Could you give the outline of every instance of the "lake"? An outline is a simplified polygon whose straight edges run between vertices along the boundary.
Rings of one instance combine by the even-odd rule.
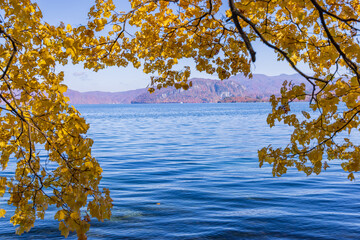
[[[360,235],[360,204],[359,183],[347,181],[347,174],[342,171],[338,162],[332,163],[327,171],[319,175],[307,176],[293,169],[281,178],[272,178],[272,168],[266,164],[260,169],[257,157],[257,150],[270,144],[277,146],[285,146],[289,140],[291,129],[280,125],[270,129],[266,123],[266,118],[271,109],[269,103],[239,103],[235,104],[213,104],[81,105],[77,107],[91,125],[88,136],[94,138],[93,155],[98,159],[104,171],[103,175],[102,186],[110,189],[114,204],[112,219],[103,223],[93,220],[87,239],[247,239],[358,239]],[[58,223],[49,212],[44,220],[38,220],[31,231],[20,236],[14,235],[15,229],[9,222],[9,216],[0,220],[0,239],[63,239],[58,229]],[[295,112],[307,107],[308,103],[294,103]],[[6,202],[3,198],[0,205],[11,212],[11,208],[6,206]],[[73,233],[67,239],[77,239]]]

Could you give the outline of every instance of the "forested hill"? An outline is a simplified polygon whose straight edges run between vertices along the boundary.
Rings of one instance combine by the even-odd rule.
[[[71,90],[67,90],[66,94],[70,99],[70,103],[75,104],[118,104],[141,103],[206,103],[229,102],[268,101],[270,96],[274,94],[278,96],[281,86],[285,80],[291,81],[297,84],[305,82],[300,75],[290,75],[268,76],[260,74],[254,74],[253,78],[249,79],[241,75],[234,76],[229,79],[223,81],[207,79],[191,79],[193,87],[186,91],[170,87],[156,91],[151,95],[146,88],[122,92],[85,92],[83,93]]]

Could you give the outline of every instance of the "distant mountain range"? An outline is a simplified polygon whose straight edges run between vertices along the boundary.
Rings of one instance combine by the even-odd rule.
[[[244,102],[267,101],[272,94],[279,95],[281,86],[285,80],[291,81],[297,84],[306,82],[299,74],[289,75],[284,74],[277,76],[268,76],[261,74],[254,74],[252,79],[247,78],[240,74],[223,81],[217,80],[195,78],[197,79],[191,79],[193,86],[187,91],[170,87],[159,90],[152,94],[149,93],[146,88],[121,92],[101,92],[97,91],[89,92],[80,92],[69,89],[65,94],[70,100],[70,104],[119,104],[142,103],[206,103],[229,102]]]

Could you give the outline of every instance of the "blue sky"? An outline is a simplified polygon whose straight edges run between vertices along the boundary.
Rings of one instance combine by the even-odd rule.
[[[58,67],[58,70],[63,70],[65,73],[65,83],[71,89],[83,92],[86,91],[108,91],[113,92],[131,90],[146,87],[149,83],[150,76],[143,73],[141,69],[135,69],[131,67],[124,68],[112,67],[96,72],[83,69],[82,65],[70,65],[63,67]],[[94,2],[90,0],[36,0],[44,15],[44,20],[52,24],[56,24],[62,21],[66,24],[70,24],[75,26],[86,23],[88,10]],[[260,43],[255,43],[254,47],[257,53],[257,60],[252,68],[253,73],[259,73],[273,76],[283,74],[291,74],[295,73],[286,62],[277,62],[274,51],[264,46]],[[119,9],[125,11],[129,9],[129,4],[127,0],[115,0]],[[215,75],[213,76],[198,72],[193,69],[191,77],[198,77],[216,79]]]

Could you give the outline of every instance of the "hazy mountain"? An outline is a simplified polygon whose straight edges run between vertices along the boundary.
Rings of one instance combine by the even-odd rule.
[[[305,83],[308,87],[310,86],[302,76],[298,74],[289,75],[285,74],[280,75],[276,76],[268,76],[261,74],[254,74],[253,78],[251,79],[245,77],[241,74],[230,77],[229,80],[238,81],[243,85],[246,90],[246,95],[251,96],[268,97],[274,94],[276,95],[280,93],[280,90],[284,81],[291,81],[296,84]]]
[[[254,74],[253,78],[249,79],[240,74],[223,81],[207,79],[191,79],[193,87],[186,91],[170,87],[155,91],[152,95],[145,89],[140,89],[122,92],[110,93],[112,92],[102,92],[96,91],[83,93],[71,90],[67,90],[66,94],[70,99],[70,103],[75,104],[117,104],[140,103],[205,103],[228,102],[261,101],[267,101],[272,94],[278,95],[281,87],[285,80],[291,81],[297,83],[305,82],[300,75],[287,75],[283,74],[278,76],[268,76],[260,74]]]
[[[64,94],[70,98],[70,103],[73,104],[130,104],[133,99],[137,96],[139,95],[147,92],[147,89],[143,88],[145,89],[140,89],[127,91],[123,92],[113,92],[115,93],[109,92],[94,91],[90,92],[80,92],[72,90],[69,89],[69,90]]]

